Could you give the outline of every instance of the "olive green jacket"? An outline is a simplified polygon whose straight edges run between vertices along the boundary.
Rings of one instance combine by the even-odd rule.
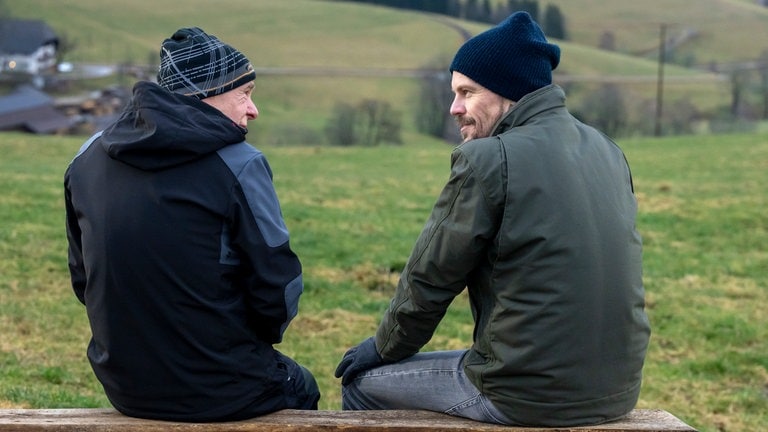
[[[443,189],[403,271],[397,290],[375,336],[377,348],[385,361],[396,361],[417,353],[429,340],[453,298],[467,288],[475,321],[474,340],[463,366],[470,379],[507,417],[520,424],[561,426],[604,422],[622,416],[635,406],[640,389],[642,369],[650,332],[644,306],[641,239],[634,225],[637,209],[629,167],[621,150],[605,135],[571,117],[565,106],[565,94],[557,85],[550,85],[521,98],[497,125],[492,137],[472,140],[457,147],[452,153],[450,178]]]

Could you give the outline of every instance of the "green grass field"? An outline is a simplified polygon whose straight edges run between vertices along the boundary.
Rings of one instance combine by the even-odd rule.
[[[639,227],[645,242],[644,270],[649,316],[654,327],[639,407],[666,409],[702,431],[768,430],[768,245],[768,135],[733,135],[621,141],[633,169],[640,209]],[[448,173],[450,146],[409,136],[405,146],[364,148],[299,147],[264,147],[275,173],[275,181],[294,247],[304,263],[306,287],[299,314],[279,348],[308,366],[318,378],[323,394],[321,409],[339,409],[339,391],[333,370],[346,349],[372,333],[397,281],[397,276]],[[85,359],[85,349],[89,334],[84,310],[72,294],[67,275],[62,184],[63,171],[83,139],[7,134],[0,135],[0,281],[0,407],[109,406]],[[427,349],[461,348],[471,344],[472,322],[464,295],[455,302]]]

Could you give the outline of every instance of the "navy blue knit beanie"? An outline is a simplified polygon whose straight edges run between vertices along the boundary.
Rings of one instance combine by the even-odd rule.
[[[458,51],[450,67],[450,71],[460,72],[479,84],[497,94],[512,101],[518,101],[527,94],[552,83],[552,71],[559,65],[560,51],[559,46],[548,43],[542,31],[527,12],[516,12],[496,26],[468,40]]]
[[[181,28],[163,42],[160,53],[161,61],[157,78],[158,84],[169,91],[201,99],[227,92],[255,79],[255,72],[250,62],[242,53],[199,28]]]

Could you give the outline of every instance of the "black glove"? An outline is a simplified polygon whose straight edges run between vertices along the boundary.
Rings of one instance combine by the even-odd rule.
[[[375,346],[374,338],[370,337],[358,345],[348,350],[337,367],[335,373],[336,378],[342,378],[342,385],[346,385],[350,382],[360,373],[384,363]]]

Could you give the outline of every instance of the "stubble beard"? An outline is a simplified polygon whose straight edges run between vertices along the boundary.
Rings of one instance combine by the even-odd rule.
[[[474,138],[474,137],[469,131],[465,134],[464,130],[464,126],[468,126],[476,132],[476,122],[471,117],[463,116],[455,116],[455,120],[461,136],[462,136],[462,143],[464,143]]]

